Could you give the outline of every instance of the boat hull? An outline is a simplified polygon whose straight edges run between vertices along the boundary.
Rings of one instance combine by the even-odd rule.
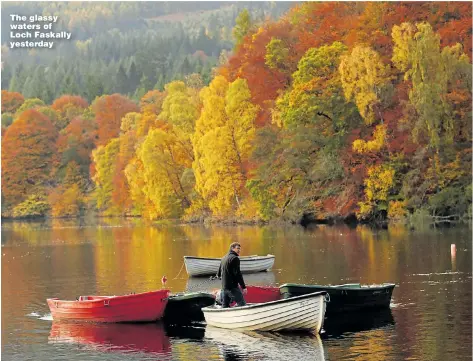
[[[315,333],[319,333],[324,321],[325,309],[325,292],[317,292],[312,294],[260,304],[254,304],[240,307],[226,308],[215,307],[217,306],[203,308],[202,310],[208,325],[215,327],[241,331],[309,331]]]
[[[203,258],[187,256],[184,256],[184,259],[186,270],[189,276],[201,276],[216,275],[218,271],[221,262],[221,258]],[[267,256],[262,256],[240,257],[240,269],[242,273],[255,273],[269,270],[274,266],[275,255],[269,255]]]
[[[202,310],[203,307],[212,306],[215,302],[215,298],[212,294],[201,292],[193,292],[195,293],[190,293],[171,295],[166,306],[163,318],[163,321],[168,324],[185,324],[195,322],[204,321],[204,316]]]
[[[119,296],[82,296],[78,301],[66,301],[55,298],[47,299],[47,302],[54,320],[70,320],[94,322],[154,322],[162,317],[168,301],[169,290],[160,290],[151,292]]]
[[[289,298],[311,293],[320,291],[324,291],[328,293],[330,297],[330,301],[327,305],[327,315],[339,313],[359,311],[359,310],[366,309],[389,308],[390,302],[395,284],[384,284],[376,287],[368,286],[362,286],[358,284],[335,286],[304,285],[300,284],[285,284],[280,286],[280,291],[283,298]]]

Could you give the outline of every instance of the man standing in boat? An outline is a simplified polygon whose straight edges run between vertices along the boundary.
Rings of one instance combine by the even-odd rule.
[[[243,294],[247,294],[247,291],[240,268],[240,261],[239,257],[241,250],[241,244],[235,242],[230,245],[230,249],[228,254],[222,258],[220,266],[217,275],[217,277],[222,279],[223,308],[229,307],[232,299],[236,302],[238,306],[244,306],[246,303]],[[240,291],[239,285],[241,287]]]

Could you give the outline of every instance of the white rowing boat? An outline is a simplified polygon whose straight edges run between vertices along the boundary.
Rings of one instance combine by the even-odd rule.
[[[207,325],[216,327],[241,331],[310,331],[314,333],[319,333],[323,325],[326,307],[326,292],[316,292],[311,294],[259,304],[250,304],[242,307],[222,308],[219,306],[213,306],[202,308]]]
[[[191,276],[200,276],[215,275],[218,271],[221,262],[221,258],[205,258],[189,256],[184,256],[184,261],[188,275]],[[242,273],[253,273],[265,271],[269,271],[273,267],[275,259],[275,255],[269,255],[265,256],[240,256],[240,269]]]

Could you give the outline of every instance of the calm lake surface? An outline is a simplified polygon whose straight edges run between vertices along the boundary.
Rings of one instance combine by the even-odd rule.
[[[400,227],[377,231],[365,227],[319,226],[307,230],[296,226],[279,227],[235,226],[150,226],[138,221],[101,220],[93,221],[2,222],[2,337],[2,360],[343,360],[472,360],[472,228],[467,226],[438,230],[410,231]],[[277,257],[272,272],[245,276],[247,284],[278,285],[283,283],[334,284],[359,282],[368,284],[388,282],[396,283],[390,310],[338,320],[326,319],[323,334],[319,337],[302,334],[267,334],[230,332],[203,326],[192,328],[169,328],[161,324],[123,325],[64,324],[53,322],[45,299],[49,297],[73,299],[80,295],[95,294],[107,295],[143,292],[161,288],[161,276],[166,275],[168,279],[167,287],[173,292],[215,289],[219,284],[201,279],[188,279],[183,263],[183,255],[220,257],[227,252],[228,246],[233,240],[242,243],[242,255],[271,253]],[[451,243],[456,245],[456,253],[451,253]]]

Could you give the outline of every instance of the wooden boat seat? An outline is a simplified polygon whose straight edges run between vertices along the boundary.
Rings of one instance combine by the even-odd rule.
[[[338,288],[342,288],[340,287],[347,288],[361,288],[361,284],[359,283],[353,283],[351,284],[345,284],[333,286],[331,287]]]
[[[109,298],[114,296],[80,296],[78,299],[78,301],[87,301],[100,300]]]

